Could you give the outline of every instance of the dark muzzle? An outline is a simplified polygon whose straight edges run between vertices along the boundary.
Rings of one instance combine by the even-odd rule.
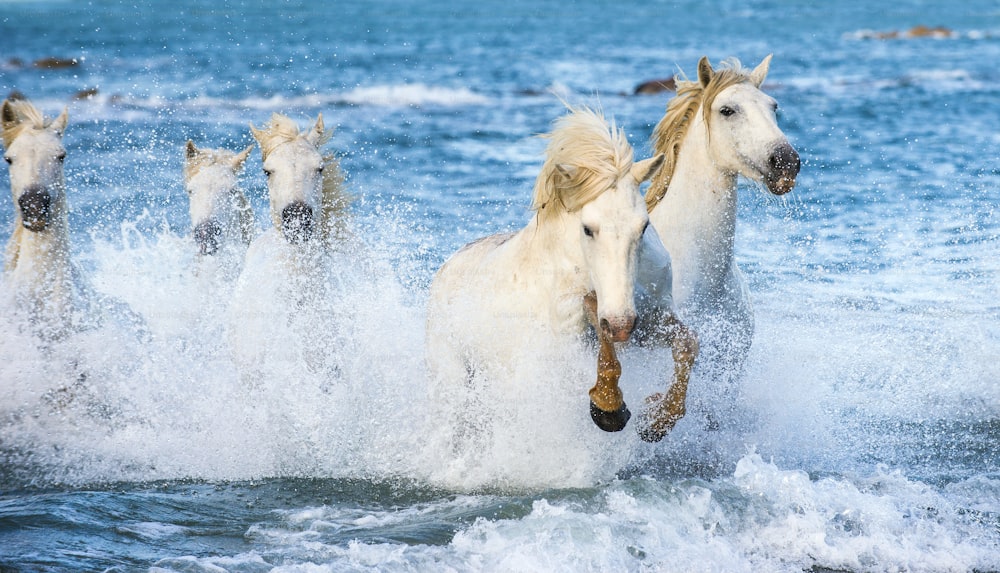
[[[281,215],[282,221],[282,230],[285,237],[290,243],[295,244],[307,241],[312,237],[314,224],[312,208],[302,202],[293,202],[285,207],[282,211]]]
[[[51,212],[51,195],[47,190],[39,186],[31,186],[24,191],[18,198],[18,206],[20,210],[23,226],[30,231],[37,232],[44,230],[49,223]]]
[[[796,183],[796,178],[800,169],[800,157],[793,147],[786,142],[777,147],[768,160],[769,171],[765,179],[765,183],[769,191],[776,195],[782,195],[792,190]]]
[[[220,224],[214,219],[208,219],[195,226],[193,230],[193,235],[195,240],[199,247],[199,251],[201,255],[213,255],[218,251],[222,234],[222,229]]]

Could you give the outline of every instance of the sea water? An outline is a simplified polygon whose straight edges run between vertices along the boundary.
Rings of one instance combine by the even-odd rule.
[[[95,290],[127,304],[145,321],[148,338],[110,322],[52,345],[39,344],[9,301],[0,310],[0,571],[1000,571],[1000,153],[1000,7],[988,0],[806,3],[790,1],[561,2],[424,2],[0,2],[0,95],[22,92],[51,117],[69,106],[66,168],[74,258]],[[694,73],[699,56],[754,65],[775,54],[764,89],[780,102],[779,123],[804,160],[797,188],[781,200],[741,184],[736,249],[756,306],[756,333],[738,404],[723,404],[705,380],[692,379],[687,417],[658,445],[643,444],[632,430],[605,435],[588,421],[586,392],[594,372],[592,349],[538,346],[513,375],[517,398],[494,391],[491,430],[476,456],[456,459],[443,438],[449,422],[432,417],[422,349],[425,299],[434,271],[461,245],[485,234],[520,229],[529,219],[529,195],[552,120],[564,113],[562,100],[599,107],[623,125],[640,158],[671,94],[630,95],[641,81]],[[280,303],[281,276],[258,276],[251,302],[232,309],[237,283],[197,267],[181,173],[185,141],[237,150],[252,142],[247,124],[265,125],[272,112],[285,113],[307,128],[321,112],[353,195],[352,225],[363,247],[331,256],[321,273],[331,287],[296,315]],[[670,358],[654,348],[624,349],[623,389],[633,409],[665,384]],[[262,231],[270,226],[259,152],[253,152],[242,179]],[[267,349],[251,380],[235,363],[233,344]],[[909,37],[916,25],[946,27],[943,37]],[[13,204],[1,194],[0,228],[12,228]],[[35,67],[48,57],[76,60],[64,68]]]

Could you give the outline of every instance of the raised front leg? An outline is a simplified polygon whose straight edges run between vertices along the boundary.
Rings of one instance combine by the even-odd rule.
[[[646,400],[647,408],[641,415],[642,421],[638,430],[641,438],[648,442],[657,442],[663,439],[686,413],[685,403],[688,383],[699,348],[698,339],[695,333],[681,322],[672,311],[658,313],[662,318],[659,327],[666,341],[671,347],[674,363],[674,373],[672,382],[665,395],[659,393],[649,396]]]
[[[621,373],[621,365],[616,355],[614,344],[605,335],[598,322],[596,294],[592,292],[584,297],[584,305],[588,319],[595,329],[599,343],[596,384],[589,390],[591,416],[595,424],[604,431],[615,432],[623,430],[632,415],[624,403],[622,392],[618,385]]]

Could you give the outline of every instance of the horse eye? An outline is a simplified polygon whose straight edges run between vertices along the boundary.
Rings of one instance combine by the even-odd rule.
[[[594,236],[594,232],[593,231],[589,226],[585,225],[584,224],[583,229],[584,234],[588,237],[592,237]]]
[[[64,161],[66,157],[66,153],[64,152],[62,153],[60,153],[56,158],[60,163],[64,162]]]
[[[270,177],[272,173],[272,171],[268,169],[264,168],[262,172],[266,175],[264,176]]]
[[[728,106],[724,106],[719,109],[721,115],[725,117],[729,117],[735,114],[736,110],[733,108]]]
[[[4,156],[4,161],[9,164],[13,163],[12,162],[12,158],[9,156]]]
[[[323,167],[322,165],[318,167],[317,170],[318,173],[322,173],[324,170],[324,165]]]

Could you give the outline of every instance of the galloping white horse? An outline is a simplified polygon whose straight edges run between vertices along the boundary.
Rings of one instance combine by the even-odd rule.
[[[24,308],[38,335],[45,341],[60,340],[73,331],[99,326],[105,318],[112,318],[142,338],[148,336],[144,322],[127,304],[93,290],[71,260],[67,201],[63,165],[66,153],[61,141],[69,119],[66,109],[50,123],[30,102],[22,100],[5,100],[0,108],[4,159],[10,166],[10,179],[15,208],[15,228],[6,249],[4,280],[20,308]]]
[[[637,319],[634,295],[638,255],[649,221],[638,187],[661,167],[662,155],[633,164],[633,151],[622,131],[591,110],[570,108],[570,113],[557,120],[547,148],[546,159],[535,184],[532,208],[537,215],[521,232],[488,236],[459,249],[439,270],[431,285],[427,329],[427,360],[434,382],[447,391],[467,381],[477,370],[501,370],[519,358],[520,342],[530,334],[583,336],[590,321],[600,340],[598,381],[590,391],[592,419],[603,431],[621,431],[630,417],[618,385],[620,369],[612,343],[628,340]],[[655,408],[649,425],[656,426],[651,439],[659,439],[676,420],[667,420],[673,412]]]
[[[321,114],[310,130],[301,133],[295,122],[283,115],[273,114],[269,125],[261,130],[250,125],[253,136],[260,146],[269,195],[269,208],[273,226],[255,238],[248,249],[231,306],[230,342],[233,355],[245,377],[252,385],[268,376],[268,371],[289,363],[289,370],[305,365],[312,373],[333,372],[337,358],[319,350],[314,340],[323,340],[320,334],[336,317],[337,309],[330,309],[330,294],[334,288],[331,275],[333,256],[343,250],[342,246],[353,238],[348,229],[347,212],[349,197],[343,186],[343,176],[336,157],[320,150],[331,134],[325,131]],[[328,341],[336,335],[332,332],[322,332]]]
[[[4,267],[6,280],[19,305],[27,309],[28,315],[45,339],[55,339],[64,336],[80,318],[87,305],[85,288],[70,258],[68,212],[63,165],[66,153],[61,141],[68,122],[66,109],[55,119],[49,122],[28,100],[5,100],[0,108],[5,161],[9,164],[10,180],[15,210],[15,227],[7,246]]]
[[[254,237],[255,227],[253,214],[248,201],[238,183],[238,176],[253,146],[249,146],[239,154],[223,149],[198,149],[190,139],[185,148],[184,180],[189,199],[189,208],[194,238],[201,255],[213,255],[221,249],[226,250],[232,246],[248,246]]]
[[[792,190],[800,167],[800,158],[776,123],[776,101],[760,90],[771,62],[770,54],[752,72],[742,68],[734,59],[715,71],[704,56],[698,63],[698,81],[677,81],[677,92],[653,133],[654,150],[666,156],[665,166],[653,179],[645,197],[651,222],[669,252],[672,262],[674,303],[682,319],[698,332],[702,350],[700,365],[714,370],[713,377],[730,381],[741,372],[753,338],[754,322],[747,284],[734,258],[738,175],[764,184],[771,193],[779,196]]]

